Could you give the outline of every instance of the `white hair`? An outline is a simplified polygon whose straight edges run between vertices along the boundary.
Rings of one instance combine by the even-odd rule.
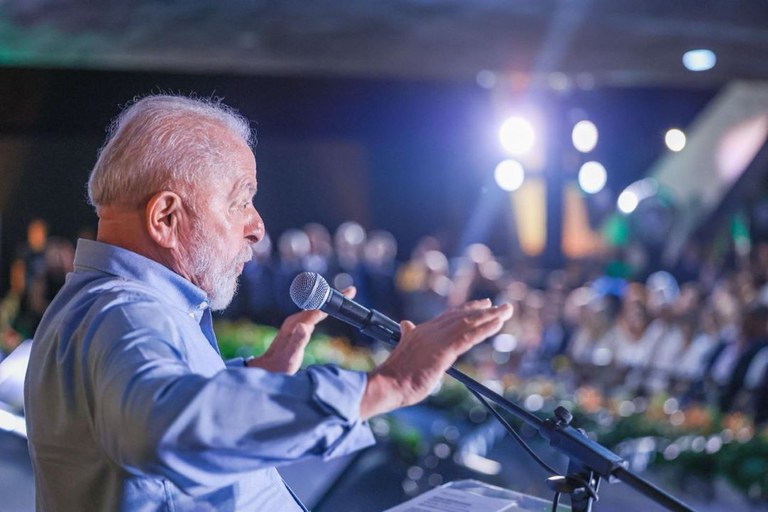
[[[181,193],[189,192],[194,184],[208,179],[209,174],[227,157],[223,143],[212,128],[227,128],[251,147],[254,141],[249,121],[217,99],[195,98],[166,95],[154,95],[135,100],[121,112],[111,125],[106,142],[99,151],[98,158],[88,181],[88,201],[95,207],[118,204],[132,206],[139,206],[157,192],[168,189]]]

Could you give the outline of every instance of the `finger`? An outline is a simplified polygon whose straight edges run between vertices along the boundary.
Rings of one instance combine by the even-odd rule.
[[[500,318],[495,318],[495,319],[477,326],[465,332],[458,344],[458,349],[459,353],[465,352],[477,344],[500,331],[505,322]]]
[[[412,322],[408,320],[405,320],[400,322],[401,334],[405,334],[415,329],[416,325]]]
[[[465,322],[472,326],[478,326],[482,324],[500,319],[504,322],[511,318],[513,311],[511,304],[507,303],[482,309],[466,311],[460,318]]]
[[[455,310],[458,311],[468,311],[486,308],[490,307],[492,304],[491,300],[487,298],[483,299],[468,302],[456,307]]]
[[[354,298],[356,295],[357,290],[355,286],[351,286],[347,287],[343,290],[341,292],[344,296],[350,299]]]
[[[301,323],[305,323],[313,326],[325,319],[329,315],[319,310],[305,310],[292,315],[296,322]]]

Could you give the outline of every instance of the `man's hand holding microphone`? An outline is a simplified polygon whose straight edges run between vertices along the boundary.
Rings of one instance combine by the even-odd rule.
[[[331,288],[320,275],[304,272],[296,278],[291,287],[291,297],[300,308],[308,310],[320,310],[366,331],[389,332],[376,337],[385,341],[399,340],[387,359],[368,374],[368,383],[360,404],[360,417],[364,419],[421,401],[432,391],[446,370],[464,353],[482,341],[498,332],[512,314],[512,307],[509,303],[495,306],[487,299],[470,302],[442,314],[429,321],[417,326],[408,320],[398,324],[375,311],[370,310],[352,301],[343,294]]]

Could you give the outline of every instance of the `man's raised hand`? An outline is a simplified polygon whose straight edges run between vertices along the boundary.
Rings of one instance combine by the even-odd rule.
[[[488,299],[467,303],[418,326],[406,321],[401,323],[402,334],[400,341],[386,360],[368,375],[368,384],[361,402],[361,415],[363,419],[418,402],[425,398],[436,385],[443,374],[461,354],[500,330],[505,321],[512,316],[512,306],[508,304],[493,306]]]
[[[317,324],[328,316],[320,310],[308,310],[298,312],[287,317],[281,326],[275,338],[263,355],[249,361],[247,366],[260,368],[273,372],[279,372],[293,374],[297,372],[301,366],[304,356],[304,352]],[[341,292],[350,299],[355,296],[357,290],[353,287],[348,287]]]

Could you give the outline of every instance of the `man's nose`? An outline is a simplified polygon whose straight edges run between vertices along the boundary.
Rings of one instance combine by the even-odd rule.
[[[251,244],[255,244],[264,238],[265,234],[265,228],[263,220],[258,212],[255,208],[252,208],[252,212],[249,220],[245,228],[245,238],[248,239]]]

